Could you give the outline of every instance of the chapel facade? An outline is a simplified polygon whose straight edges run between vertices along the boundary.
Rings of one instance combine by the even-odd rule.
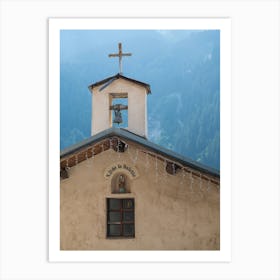
[[[218,171],[200,164],[153,143],[147,139],[147,97],[151,92],[150,85],[122,75],[121,71],[116,75],[105,79],[89,86],[92,96],[92,136],[85,140],[62,151],[60,157],[60,250],[220,250],[220,176]],[[127,128],[114,127],[114,123],[121,123],[123,111],[127,112]],[[126,101],[125,105],[114,103],[114,99]],[[119,51],[120,59],[123,52]]]

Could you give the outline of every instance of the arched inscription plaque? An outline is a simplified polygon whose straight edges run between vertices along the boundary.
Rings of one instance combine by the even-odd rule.
[[[125,163],[115,163],[106,168],[104,173],[104,177],[107,179],[113,178],[112,177],[113,175],[119,172],[125,173],[130,179],[135,179],[140,176],[139,175],[138,170],[134,167]]]

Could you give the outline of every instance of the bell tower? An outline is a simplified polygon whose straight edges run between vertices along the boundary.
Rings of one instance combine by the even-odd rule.
[[[110,54],[109,57],[119,57],[119,73],[114,76],[109,77],[103,80],[90,85],[89,88],[92,94],[92,112],[91,135],[94,135],[104,130],[114,127],[126,129],[140,136],[147,138],[148,131],[147,130],[147,94],[151,94],[150,86],[147,84],[127,77],[122,75],[122,56],[131,56],[131,53],[122,53],[122,46],[119,42],[119,52],[116,54]]]

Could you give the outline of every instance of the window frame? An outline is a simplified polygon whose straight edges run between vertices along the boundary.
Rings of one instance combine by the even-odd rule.
[[[135,238],[135,199],[133,198],[127,197],[129,198],[125,198],[109,197],[111,198],[106,198],[106,238],[109,239],[128,239]],[[118,235],[113,235],[111,234],[109,229],[110,225],[120,225],[120,234]],[[118,200],[120,204],[120,208],[118,209],[110,209],[110,200]],[[124,229],[125,224],[126,225],[132,225],[133,227],[133,234],[129,235],[125,234]],[[120,221],[111,221],[110,218],[110,213],[120,213]],[[130,221],[125,221],[123,214],[126,213],[130,213],[132,212],[133,214],[133,219]],[[124,205],[124,201],[128,201],[126,200],[131,200],[133,201],[133,205],[131,209],[129,208],[125,208]]]

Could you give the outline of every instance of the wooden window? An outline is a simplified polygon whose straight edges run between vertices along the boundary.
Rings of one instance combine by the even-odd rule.
[[[132,198],[123,199],[107,198],[107,237],[135,237],[135,225],[134,204],[134,199]]]

